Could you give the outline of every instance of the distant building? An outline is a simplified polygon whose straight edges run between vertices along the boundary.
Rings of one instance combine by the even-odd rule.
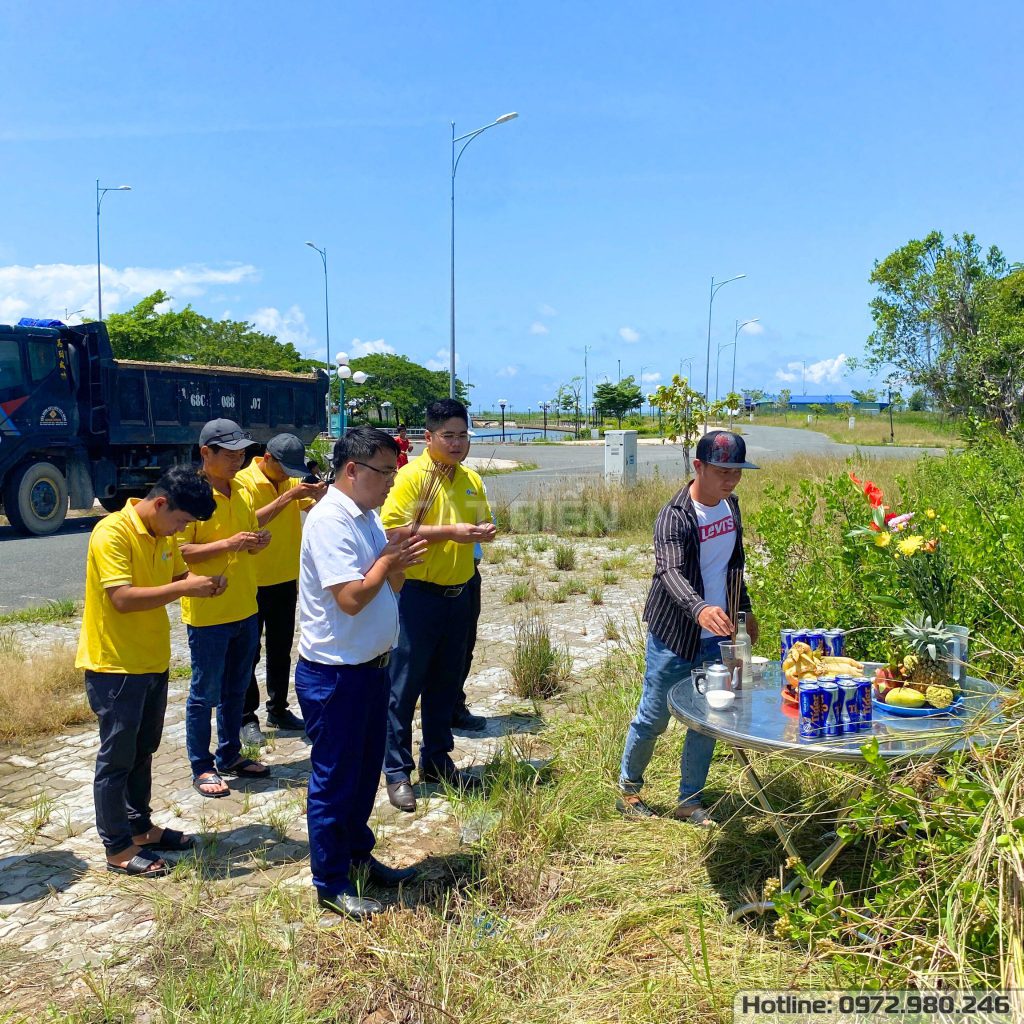
[[[828,410],[833,410],[836,405],[849,404],[857,411],[863,413],[877,413],[888,408],[889,402],[885,400],[879,400],[867,402],[860,402],[849,394],[831,394],[827,395],[791,395],[787,406],[795,410],[804,411],[808,406],[819,405]],[[756,402],[746,399],[745,408],[779,408],[778,397],[767,397]]]

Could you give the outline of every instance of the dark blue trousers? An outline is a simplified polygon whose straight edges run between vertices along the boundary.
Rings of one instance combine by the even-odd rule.
[[[349,879],[349,865],[368,861],[376,840],[368,824],[379,783],[387,725],[389,678],[387,669],[328,665],[300,659],[295,671],[295,691],[311,743],[311,773],[308,785],[307,818],[313,885],[325,894],[355,893]]]
[[[466,586],[458,596],[445,596],[438,590],[414,585],[415,581],[406,581],[399,595],[400,637],[390,661],[391,690],[384,772],[388,784],[410,780],[414,765],[412,755],[412,724],[417,701],[421,699],[421,724],[420,769],[447,774],[455,769],[449,754],[454,747],[451,725],[452,714],[461,693],[471,621],[470,590]]]

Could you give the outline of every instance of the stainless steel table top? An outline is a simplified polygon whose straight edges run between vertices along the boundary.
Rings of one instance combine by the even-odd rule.
[[[728,709],[716,711],[694,689],[689,675],[671,689],[668,702],[671,713],[688,727],[731,745],[801,759],[820,761],[862,761],[861,746],[874,737],[878,742],[880,756],[891,759],[949,754],[970,746],[989,746],[1009,723],[1000,712],[1003,694],[991,683],[970,676],[963,682],[964,708],[957,714],[922,717],[896,717],[874,707],[872,731],[816,740],[802,739],[799,734],[799,709],[781,700],[781,665],[777,662],[767,665],[764,677],[744,686]],[[875,665],[867,664],[864,675],[873,675]]]

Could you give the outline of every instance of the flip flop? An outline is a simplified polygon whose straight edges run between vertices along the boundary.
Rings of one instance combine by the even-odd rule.
[[[223,770],[223,774],[228,774],[233,775],[239,778],[263,778],[267,777],[271,774],[271,770],[268,766],[262,765],[252,759],[246,758],[241,758],[227,769]],[[253,768],[258,770],[249,770]]]
[[[200,788],[201,785],[226,785],[221,777],[217,773],[209,772],[194,778],[192,783],[193,787],[201,796],[209,798],[221,798],[229,795],[230,790],[226,788],[224,790],[215,792],[207,792]]]
[[[680,803],[674,810],[671,815],[675,820],[683,821],[698,827],[707,828],[713,828],[717,825],[711,817],[703,807]]]
[[[143,851],[134,856],[124,865],[116,865],[107,863],[107,871],[112,873],[138,877],[162,877],[170,873],[170,867],[154,854]]]
[[[182,832],[168,828],[164,828],[159,841],[137,844],[143,849],[171,852],[182,852],[192,849],[198,844],[195,836],[186,837]],[[209,783],[212,780],[206,779],[205,782]]]

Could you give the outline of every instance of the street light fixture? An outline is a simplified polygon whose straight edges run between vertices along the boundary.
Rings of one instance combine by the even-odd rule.
[[[547,414],[550,407],[550,403],[545,401],[539,403],[539,407],[543,412],[543,438],[546,442],[547,436]]]
[[[390,410],[392,407],[392,403],[386,399],[385,401],[381,402],[381,408],[384,412],[385,427],[390,425]]]
[[[97,252],[97,282],[98,304],[98,320],[103,321],[102,300],[100,242],[100,213],[102,200],[108,191],[132,191],[132,186],[124,185],[113,187],[101,187],[98,179],[96,179],[96,230]]]
[[[323,266],[324,280],[326,344],[328,385],[330,382],[330,346],[328,277],[326,247],[321,249],[313,241],[306,241],[306,245],[316,251],[321,257]],[[328,393],[325,400],[327,419],[327,431],[330,435],[330,399],[328,386]],[[345,416],[342,412],[342,424]],[[344,435],[344,429],[340,433]]]
[[[505,410],[507,403],[508,405],[507,399],[499,399],[498,403],[501,411],[501,440],[503,444],[505,441]]]
[[[714,298],[718,291],[727,284],[746,277],[744,273],[715,284],[715,277],[711,277],[711,288],[710,292],[706,357],[706,377],[704,397],[705,401],[705,410],[707,410],[709,395],[710,369],[711,331],[712,315],[712,310]],[[707,411],[704,418],[707,419]]]
[[[339,437],[344,437],[347,427],[345,393],[345,381],[350,379],[355,384],[364,384],[369,376],[363,371],[352,372],[347,353],[340,352],[335,355],[335,362],[337,366],[337,375],[339,382]],[[354,407],[354,400],[349,403],[349,407]]]
[[[451,122],[452,135],[451,146],[451,214],[450,259],[450,399],[456,398],[455,375],[455,361],[456,357],[455,340],[455,181],[458,164],[467,146],[478,136],[490,128],[517,118],[518,112],[510,112],[499,117],[492,122],[476,130],[458,137],[455,136],[455,121]],[[462,146],[456,155],[456,144],[463,141]]]

